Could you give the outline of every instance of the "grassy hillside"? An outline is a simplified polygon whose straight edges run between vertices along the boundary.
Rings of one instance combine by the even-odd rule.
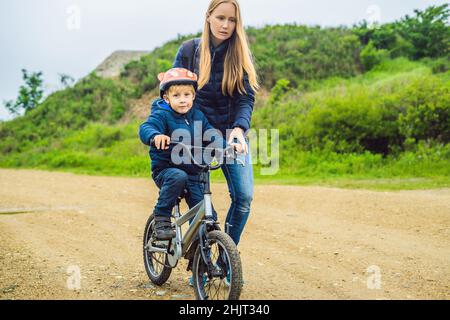
[[[354,139],[344,139],[344,145],[336,145],[329,141],[327,135],[343,131],[346,123],[341,123],[342,128],[313,128],[323,122],[316,120],[325,114],[326,118],[341,117],[341,121],[346,121],[345,112],[353,113],[353,117],[359,117],[361,135],[381,133],[385,136],[390,132],[377,131],[376,126],[387,121],[392,121],[392,132],[398,133],[401,129],[400,112],[395,106],[408,110],[408,103],[421,97],[410,95],[412,89],[424,98],[428,94],[435,98],[432,102],[436,108],[450,106],[449,73],[433,75],[430,68],[423,64],[402,60],[392,61],[360,77],[339,81],[335,79],[326,81],[315,90],[304,92],[293,90],[286,93],[275,106],[269,102],[254,112],[253,123],[255,128],[280,128],[280,172],[275,176],[260,176],[260,165],[255,166],[255,173],[259,180],[266,182],[301,183],[319,183],[357,186],[357,179],[364,185],[368,179],[390,179],[382,187],[402,188],[424,186],[448,186],[450,150],[449,145],[433,142],[408,145],[406,135],[402,151],[391,155],[367,151],[357,143],[362,141],[355,128],[350,126]],[[6,157],[0,157],[0,166],[5,167],[21,167],[66,170],[93,174],[149,176],[147,149],[137,138],[137,128],[142,120],[136,119],[124,124],[90,123],[81,130],[71,130],[57,139],[44,139],[35,144],[24,144],[20,152],[12,152]],[[392,183],[392,179],[399,179],[400,186]],[[438,87],[442,94],[436,94]],[[380,187],[379,181],[373,186]]]
[[[249,28],[248,33],[263,88],[258,97],[252,125],[255,129],[280,129],[280,169],[276,175],[261,176],[262,165],[255,164],[256,180],[268,183],[310,183],[342,186],[397,189],[450,186],[449,116],[450,100],[449,52],[441,49],[441,55],[436,56],[435,51],[418,56],[405,42],[413,43],[414,39],[403,32],[402,42],[397,38],[390,42],[385,40],[408,22],[402,21],[383,26],[375,33],[363,25],[347,28],[325,28],[293,25],[269,26],[259,29]],[[115,79],[104,79],[92,74],[75,85],[51,95],[37,108],[14,120],[0,124],[0,167],[43,168],[97,174],[114,175],[149,176],[150,166],[146,147],[138,141],[137,130],[144,118],[133,111],[137,101],[157,92],[157,73],[170,67],[176,51],[181,42],[196,35],[189,35],[169,42],[139,60],[126,65],[120,77]],[[215,173],[214,178],[223,179],[220,173]]]

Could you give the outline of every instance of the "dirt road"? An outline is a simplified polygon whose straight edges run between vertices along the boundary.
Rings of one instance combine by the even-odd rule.
[[[255,186],[255,195],[251,215],[239,247],[243,264],[245,283],[242,299],[450,299],[450,189],[394,192],[380,192],[314,187],[282,186],[259,186]],[[0,170],[0,299],[194,299],[193,290],[186,284],[189,274],[185,270],[186,262],[182,262],[173,273],[168,283],[161,287],[151,285],[145,273],[142,260],[142,233],[147,218],[156,200],[157,190],[150,179],[99,177],[29,170]],[[212,188],[214,201],[222,222],[229,203],[226,184],[214,184]]]

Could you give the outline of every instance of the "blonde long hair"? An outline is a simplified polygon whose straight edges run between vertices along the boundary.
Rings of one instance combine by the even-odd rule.
[[[241,94],[247,93],[244,86],[244,73],[247,73],[251,88],[256,92],[259,88],[256,70],[253,63],[248,41],[242,20],[239,4],[237,0],[212,0],[207,10],[204,28],[201,40],[200,56],[199,77],[198,85],[200,89],[210,81],[211,65],[210,40],[210,24],[207,20],[218,6],[224,3],[230,3],[234,5],[236,9],[236,28],[233,34],[229,40],[229,46],[225,57],[224,66],[224,72],[222,84],[222,94],[232,96],[236,89]]]

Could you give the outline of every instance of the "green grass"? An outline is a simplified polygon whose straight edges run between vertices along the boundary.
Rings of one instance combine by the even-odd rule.
[[[262,176],[260,163],[254,166],[255,182],[259,184],[280,184],[319,185],[352,188],[387,189],[391,190],[406,189],[439,188],[449,186],[450,168],[449,164],[450,146],[420,144],[415,150],[402,153],[399,157],[385,157],[367,152],[362,154],[342,154],[325,150],[312,152],[298,151],[285,159],[281,159],[279,171],[274,176]],[[141,144],[137,136],[138,120],[127,124],[111,126],[103,124],[93,124],[80,131],[68,136],[64,139],[48,145],[42,145],[25,152],[12,154],[7,157],[0,156],[0,167],[52,170],[82,174],[139,177],[150,177],[150,166],[147,147]],[[212,175],[214,181],[226,182],[219,170]],[[257,158],[254,153],[252,159],[256,162]]]
[[[320,117],[335,116],[333,108],[339,107],[351,116],[363,110],[360,117],[351,124],[367,125],[360,130],[372,130],[377,120],[380,127],[378,132],[384,133],[386,121],[379,118],[375,110],[385,110],[387,116],[398,116],[390,108],[409,103],[407,94],[434,103],[435,90],[433,86],[413,88],[399,96],[402,90],[412,84],[416,85],[426,80],[440,88],[449,83],[449,72],[433,75],[431,69],[421,62],[411,62],[404,58],[384,62],[366,74],[350,79],[332,78],[312,83],[308,91],[290,90],[278,106],[267,105],[254,111],[253,123],[256,128],[278,128],[280,132],[280,169],[275,176],[262,176],[261,165],[254,166],[255,184],[314,185],[347,188],[360,188],[376,190],[400,190],[434,188],[446,188],[450,186],[450,145],[434,141],[412,143],[386,157],[367,151],[337,150],[331,140],[326,143],[321,137],[314,136],[320,130],[326,133],[340,132],[340,128],[327,131],[328,127],[320,122]],[[0,153],[0,167],[50,170],[92,175],[143,177],[150,177],[150,165],[147,148],[138,140],[138,128],[142,120],[132,120],[124,124],[112,124],[107,121],[89,123],[80,129],[68,129],[56,137],[45,136],[35,141],[23,137],[19,145],[11,135],[0,146],[7,151]],[[214,182],[226,182],[220,170],[212,175]],[[18,122],[29,131],[29,135],[34,134],[32,127],[27,124],[24,118],[18,118]],[[325,146],[304,149],[305,139]],[[346,139],[341,137],[344,149],[351,146]],[[374,121],[368,120],[364,112],[374,116]],[[391,118],[393,127],[399,124]],[[308,113],[317,118],[307,118]]]
[[[285,177],[279,176],[281,177],[267,179],[259,177],[255,179],[255,184],[262,184],[291,185],[314,186],[331,187],[347,189],[362,189],[378,191],[394,191],[409,190],[432,189],[450,188],[450,178],[448,177],[411,178],[371,178],[373,179],[362,177],[344,177],[323,179],[317,178],[308,178],[287,176]]]

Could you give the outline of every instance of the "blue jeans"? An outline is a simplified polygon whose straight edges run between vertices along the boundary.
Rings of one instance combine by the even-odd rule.
[[[225,223],[230,225],[228,233],[234,241],[236,245],[239,243],[241,235],[243,231],[249,216],[251,203],[253,199],[254,189],[254,183],[252,163],[251,159],[250,148],[248,148],[250,152],[246,155],[242,154],[237,157],[245,163],[244,167],[235,161],[231,164],[223,164],[221,168],[227,181],[229,191],[231,199],[231,205],[228,212]]]
[[[153,178],[160,191],[159,192],[159,197],[156,205],[154,209],[154,215],[162,217],[170,217],[174,206],[175,206],[177,199],[182,193],[185,188],[188,192],[185,198],[189,208],[193,207],[201,201],[202,201],[204,197],[203,192],[204,188],[203,184],[199,182],[199,176],[191,176],[182,170],[175,168],[165,168]],[[213,215],[217,221],[217,214],[213,208]]]

